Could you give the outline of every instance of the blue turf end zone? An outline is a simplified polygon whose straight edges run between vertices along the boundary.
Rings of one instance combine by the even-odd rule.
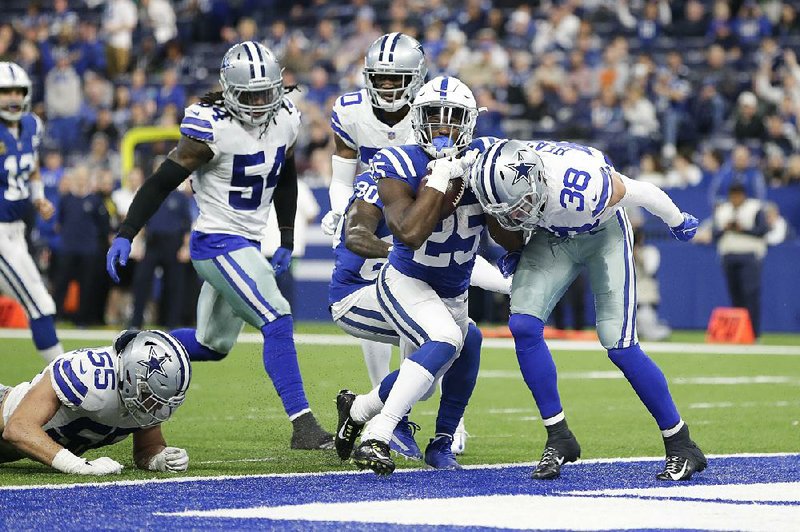
[[[330,473],[187,480],[183,482],[151,482],[61,487],[0,488],[0,529],[117,530],[145,529],[158,530],[226,528],[235,529],[272,528],[284,530],[388,530],[397,528],[396,524],[354,523],[337,518],[326,522],[317,515],[316,520],[213,517],[196,517],[161,515],[178,512],[279,506],[315,503],[342,503],[368,501],[407,501],[411,499],[444,499],[490,495],[544,495],[560,497],[580,492],[610,489],[639,489],[671,487],[676,484],[655,481],[654,475],[664,463],[658,461],[625,461],[621,462],[586,462],[564,466],[561,480],[536,482],[529,478],[530,466],[466,469],[459,472],[442,472],[429,470],[407,471],[383,479],[370,474]],[[713,486],[717,489],[727,485],[793,483],[793,489],[800,491],[800,455],[725,457],[709,459],[709,469],[680,486]],[[759,502],[766,509],[770,506],[800,511],[800,492],[787,500]],[[426,525],[404,526],[403,530],[488,529],[480,526],[434,526],[435,520]],[[753,504],[753,501],[727,500],[722,496],[711,500],[735,504]],[[641,500],[642,495],[630,495]],[[535,511],[531,523],[536,522]]]

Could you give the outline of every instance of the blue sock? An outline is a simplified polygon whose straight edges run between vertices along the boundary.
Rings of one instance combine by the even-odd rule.
[[[608,350],[608,355],[611,360],[623,373],[644,405],[655,419],[660,429],[665,430],[675,427],[680,422],[680,416],[669,391],[665,376],[658,366],[645,354],[638,343],[626,348]]]
[[[456,349],[453,345],[445,342],[435,341],[430,341],[423,344],[418,350],[411,354],[408,358],[417,363],[427,370],[430,374],[435,376],[455,355]]]
[[[513,314],[509,321],[509,327],[514,338],[517,357],[523,378],[531,391],[540,413],[542,419],[547,419],[559,414],[562,410],[557,384],[557,371],[551,354],[543,338],[544,323],[540,319],[530,315],[522,314]]]
[[[476,384],[479,368],[482,339],[481,331],[471,322],[460,355],[444,375],[442,379],[442,394],[436,422],[436,434],[454,434],[460,420],[463,415]]]
[[[309,404],[304,391],[293,335],[293,320],[291,316],[287,315],[261,327],[261,331],[264,338],[263,355],[264,366],[282,402],[287,415],[291,417],[300,412],[309,409]]]
[[[48,315],[30,321],[30,327],[34,343],[38,350],[48,349],[59,343],[56,333],[53,315]]]
[[[399,374],[399,370],[395,370],[385,377],[381,382],[379,386],[379,390],[378,394],[382,402],[385,403],[392,388]]]
[[[196,338],[196,329],[186,328],[171,330],[170,334],[176,338],[184,347],[187,351],[189,357],[192,362],[203,361],[219,361],[226,357],[228,353],[221,353],[211,349],[199,343]]]

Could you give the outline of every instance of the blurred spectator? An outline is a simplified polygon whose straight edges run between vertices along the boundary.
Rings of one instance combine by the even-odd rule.
[[[141,10],[138,18],[143,26],[152,33],[158,45],[163,45],[177,36],[176,15],[171,3],[167,0],[141,0]]]
[[[746,50],[752,50],[757,47],[762,38],[769,36],[772,31],[771,24],[768,18],[761,12],[761,8],[755,0],[745,0],[742,4],[733,22],[732,27],[736,39],[739,46]]]
[[[758,99],[752,92],[746,91],[741,93],[738,99],[738,103],[734,128],[734,135],[738,142],[752,140],[760,142],[765,138],[766,134],[763,119],[758,109]]]
[[[761,279],[762,262],[767,250],[767,243],[765,237],[769,229],[761,201],[748,197],[745,187],[737,183],[730,186],[727,200],[716,207],[714,214],[714,237],[717,244],[717,251],[721,258],[731,301],[734,307],[746,308],[749,312],[756,338],[760,335]]]
[[[628,145],[627,156],[630,164],[636,163],[644,152],[654,151],[658,145],[658,133],[660,129],[655,107],[652,102],[647,99],[639,86],[634,84],[628,88],[622,106],[623,116],[627,126]]]
[[[667,171],[665,181],[665,187],[670,188],[684,188],[697,186],[702,183],[703,177],[701,169],[693,163],[691,159],[686,153],[678,152],[672,164],[672,167]]]
[[[744,188],[747,197],[762,200],[766,198],[766,184],[763,174],[753,160],[749,147],[742,145],[737,145],[733,150],[730,159],[723,165],[710,185],[709,192],[712,205],[727,198],[729,189],[735,184],[740,185]]]
[[[465,33],[468,38],[473,38],[480,29],[486,27],[487,23],[487,13],[482,0],[467,0],[466,5],[461,7],[455,18],[455,22],[459,29]]]
[[[724,49],[729,49],[736,44],[736,39],[734,34],[729,3],[723,0],[715,0],[713,5],[712,16],[706,35],[710,42],[721,45]]]
[[[78,147],[79,141],[75,134],[79,129],[79,115],[82,103],[81,81],[71,64],[66,53],[60,52],[57,56],[56,66],[47,76],[45,82],[45,106],[48,119],[48,134],[64,152],[70,152]]]
[[[138,17],[136,6],[132,0],[107,0],[103,14],[102,27],[107,47],[107,56],[108,72],[112,79],[127,71],[129,65],[133,31],[137,27]]]
[[[574,47],[580,26],[580,20],[574,13],[574,5],[570,2],[561,2],[557,4],[551,4],[549,14],[546,20],[536,23],[535,36],[532,46],[533,54],[541,54],[552,49],[570,50]]]
[[[108,137],[103,132],[98,132],[91,138],[90,145],[90,149],[89,154],[81,158],[82,162],[94,176],[105,170],[110,170],[114,176],[119,176],[119,157],[115,152],[111,150]]]
[[[781,151],[786,157],[793,152],[798,145],[797,132],[795,126],[790,123],[784,123],[780,116],[774,114],[766,116],[766,129],[764,139],[764,150],[774,149]]]
[[[646,153],[641,156],[639,163],[639,170],[635,177],[639,181],[651,183],[661,188],[666,187],[666,179],[661,167],[658,157],[652,153]]]
[[[157,113],[161,114],[168,105],[173,105],[176,109],[183,110],[186,102],[186,95],[185,88],[179,84],[178,73],[173,69],[168,69],[163,72],[161,85],[156,97],[156,105]]]
[[[530,6],[520,5],[510,14],[506,27],[506,34],[503,40],[504,43],[509,50],[528,50],[535,36],[535,27],[532,21]]]
[[[663,112],[663,131],[664,141],[662,153],[665,159],[670,160],[674,157],[678,143],[691,141],[693,129],[692,124],[692,118],[689,112],[689,101],[691,93],[691,85],[688,79],[688,71],[679,52],[673,50],[667,54],[667,66],[659,73],[654,89],[657,99],[657,108]]]
[[[51,36],[57,36],[61,34],[65,28],[71,28],[73,31],[78,25],[78,15],[73,11],[69,9],[68,0],[53,0],[53,11],[49,17],[50,21],[49,28]]]
[[[112,121],[118,132],[129,129],[131,121],[131,101],[129,88],[123,85],[115,86],[114,99],[111,112],[112,114]]]
[[[670,34],[677,37],[701,37],[705,36],[709,27],[709,21],[704,3],[698,0],[688,0],[684,6],[684,10],[683,19],[672,25],[669,29]]]
[[[97,299],[95,295],[98,282],[98,264],[102,265],[109,235],[109,216],[99,195],[91,191],[89,170],[82,165],[71,170],[68,176],[68,191],[60,200],[58,223],[62,246],[58,263],[59,267],[56,279],[54,294],[59,316],[64,317],[64,301],[70,281],[76,280],[80,285],[79,308],[74,318],[75,325],[84,326],[91,325],[94,311],[92,305]],[[101,243],[105,239],[105,246],[101,248]]]
[[[102,107],[97,113],[94,123],[90,124],[86,132],[87,145],[91,143],[94,138],[97,134],[105,135],[110,147],[116,149],[118,145],[120,134],[113,120],[113,115],[111,109],[107,107]]]
[[[782,184],[787,185],[800,185],[800,154],[795,154],[790,156],[787,162],[785,172],[782,180]]]
[[[145,251],[143,259],[137,265],[133,280],[134,306],[130,327],[139,329],[143,326],[145,306],[150,299],[156,268],[160,267],[162,271],[161,280],[161,297],[165,303],[166,313],[158,317],[157,323],[170,328],[179,325],[181,306],[183,298],[182,268],[180,266],[179,253],[184,246],[188,246],[188,236],[192,221],[188,197],[179,190],[172,190],[145,227]]]
[[[800,33],[800,18],[798,15],[798,8],[788,1],[782,3],[780,17],[777,23],[773,28],[773,35],[778,38],[783,42],[789,37],[797,37]]]
[[[328,71],[322,65],[317,65],[311,70],[309,78],[309,86],[303,91],[305,101],[310,102],[322,108],[328,108],[327,103],[330,98],[338,95],[339,90],[334,84],[330,83]]]
[[[584,139],[589,138],[591,131],[591,110],[586,100],[580,99],[575,88],[567,84],[562,87],[559,93],[560,102],[555,111],[557,137],[569,139]]]
[[[70,50],[76,71],[81,75],[89,69],[98,73],[104,73],[107,65],[104,46],[102,42],[98,39],[97,28],[95,24],[89,21],[81,21],[79,27],[79,37]]]

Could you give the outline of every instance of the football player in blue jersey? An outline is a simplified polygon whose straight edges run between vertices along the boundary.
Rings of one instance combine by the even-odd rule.
[[[355,177],[355,191],[345,212],[343,226],[334,248],[335,264],[330,284],[329,297],[330,308],[334,322],[350,335],[372,343],[378,343],[391,349],[391,345],[401,345],[401,351],[407,354],[414,350],[414,346],[404,342],[399,334],[381,313],[375,285],[380,270],[386,262],[391,248],[392,237],[383,215],[383,205],[379,197],[376,184],[368,171]],[[508,294],[510,290],[510,280],[504,278],[500,272],[478,255],[469,283],[487,290]],[[411,459],[423,459],[422,454],[413,435],[419,428],[404,416],[398,424],[390,441],[390,449]],[[480,331],[475,324],[470,323],[469,340],[461,350],[476,352],[464,356],[479,357],[482,338]],[[452,449],[455,454],[463,453],[466,441],[466,433],[462,418],[454,435]],[[390,372],[388,359],[381,375],[376,381],[370,370],[373,386],[377,386]],[[347,453],[342,459],[349,458]]]
[[[0,199],[0,289],[13,297],[22,305],[28,318],[34,343],[40,355],[48,362],[63,353],[63,349],[57,337],[54,322],[56,307],[28,250],[25,235],[25,219],[32,205],[40,216],[46,220],[52,217],[55,208],[44,196],[44,187],[39,175],[38,150],[42,140],[43,128],[41,120],[30,111],[32,86],[29,77],[19,65],[9,62],[0,62],[0,185],[3,195]]]
[[[190,240],[191,261],[204,282],[197,304],[197,329],[179,329],[171,332],[186,347],[192,360],[220,360],[228,355],[246,321],[260,331],[263,337],[263,364],[277,391],[294,429],[290,445],[294,449],[332,449],[334,436],[322,429],[311,411],[301,378],[293,335],[293,323],[289,304],[277,287],[276,278],[289,268],[292,254],[297,196],[297,175],[293,151],[300,129],[300,113],[285,95],[281,68],[271,51],[257,42],[248,41],[231,46],[223,58],[220,71],[221,92],[207,94],[200,102],[187,108],[180,127],[181,137],[176,148],[137,192],[107,256],[107,271],[118,283],[117,264],[126,265],[132,239],[173,190],[194,172],[191,183],[200,213]],[[260,253],[260,242],[273,202],[282,240],[270,263]]]
[[[483,209],[507,229],[532,234],[522,250],[514,247],[501,260],[501,269],[508,273],[516,271],[512,285],[510,326],[522,375],[533,395],[548,435],[542,457],[532,474],[535,479],[558,478],[563,463],[578,460],[582,449],[568,427],[557,388],[556,368],[543,336],[544,325],[553,308],[583,266],[587,268],[595,298],[598,336],[610,359],[622,372],[661,430],[666,452],[666,467],[656,476],[660,480],[685,480],[707,466],[703,453],[691,439],[688,427],[679,414],[662,371],[640,348],[636,331],[636,283],[633,254],[633,232],[624,207],[642,207],[662,219],[676,239],[687,242],[696,234],[698,219],[679,210],[667,194],[652,184],[633,180],[617,172],[603,153],[596,149],[567,142],[502,140],[481,155],[471,172],[471,185]]]
[[[59,356],[30,381],[12,387],[0,386],[0,463],[14,461],[27,457],[69,474],[90,475],[120,474],[123,465],[106,456],[89,461],[81,457],[86,451],[114,444],[133,434],[133,457],[136,467],[150,471],[181,472],[188,468],[189,458],[185,449],[167,446],[160,425],[167,420],[183,402],[191,379],[190,361],[184,347],[170,334],[154,331],[126,331],[119,335],[111,346],[75,350]]]
[[[388,263],[382,268],[376,281],[377,299],[381,313],[404,340],[415,348],[394,372],[368,394],[356,396],[345,389],[337,397],[339,420],[336,443],[340,457],[349,456],[358,435],[369,421],[361,443],[352,453],[353,462],[360,468],[368,468],[379,474],[390,474],[396,467],[389,453],[389,442],[396,425],[415,403],[431,393],[437,378],[442,376],[442,394],[435,433],[424,452],[425,463],[440,469],[460,469],[452,450],[452,436],[474,389],[479,363],[479,349],[462,349],[473,340],[467,309],[467,292],[480,238],[488,221],[472,192],[465,190],[454,208],[448,210],[444,203],[451,179],[465,178],[466,171],[479,152],[491,145],[490,139],[472,139],[478,109],[471,91],[457,78],[439,76],[422,87],[412,105],[412,121],[416,144],[383,149],[372,159],[372,174],[378,181],[378,189],[386,222],[394,237]],[[521,245],[520,234],[503,230],[494,223],[493,237],[506,246]]]

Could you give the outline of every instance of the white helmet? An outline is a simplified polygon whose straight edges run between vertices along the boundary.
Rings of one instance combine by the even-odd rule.
[[[427,71],[423,48],[417,40],[407,35],[395,32],[384,35],[373,42],[367,50],[363,72],[366,89],[373,106],[392,112],[396,111],[409,104],[423,84]],[[400,86],[396,88],[384,89],[376,85],[375,76],[396,76],[402,78]]]
[[[439,158],[457,154],[468,146],[472,140],[478,112],[476,101],[471,90],[457,78],[445,76],[439,76],[428,82],[420,89],[411,106],[411,120],[416,142],[432,157]],[[440,135],[439,130],[446,127],[452,129],[449,136]]]
[[[281,68],[273,53],[262,44],[252,41],[247,41],[231,46],[223,58],[220,70],[220,79],[225,107],[234,117],[247,124],[254,126],[266,125],[278,112],[283,102],[284,90]]]
[[[496,143],[479,156],[470,173],[470,185],[485,212],[495,217],[503,228],[518,231],[523,230],[532,231],[543,216],[547,203],[546,175],[542,159],[527,143],[516,140],[503,140]]]
[[[25,71],[18,64],[11,62],[0,62],[0,118],[7,121],[14,122],[19,121],[24,113],[29,112],[31,108],[32,88],[31,80]],[[21,104],[13,103],[8,102],[2,94],[3,90],[12,88],[20,88],[24,90],[24,96]]]
[[[188,355],[182,344],[171,335],[157,330],[125,331],[114,341],[114,349],[119,356],[118,367],[119,394],[126,410],[141,427],[150,426],[166,421],[183,402],[191,379],[191,367]]]

